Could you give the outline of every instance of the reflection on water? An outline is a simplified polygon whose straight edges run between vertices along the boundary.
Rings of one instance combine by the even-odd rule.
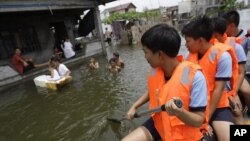
[[[116,48],[110,48],[107,50],[118,51],[125,64],[125,68],[118,74],[113,74],[107,71],[107,59],[103,55],[96,58],[100,64],[100,70],[91,71],[87,67],[87,62],[85,61],[79,63],[70,68],[73,74],[73,82],[55,92],[42,89],[37,89],[32,81],[25,82],[24,84],[16,86],[0,94],[0,141],[19,141],[23,140],[38,141],[68,141],[72,140],[77,141],[116,141],[131,131],[143,122],[148,117],[144,117],[130,121],[125,121],[120,124],[112,123],[106,120],[107,117],[121,117],[127,111],[130,106],[145,90],[147,85],[146,80],[147,73],[149,66],[144,58],[144,54],[140,47],[120,46]],[[247,17],[250,11],[245,9],[241,15],[243,22],[241,21],[242,26],[248,27],[249,20]],[[185,53],[184,41],[182,44],[182,49],[181,54]],[[144,105],[141,110],[145,110],[147,105]],[[248,22],[244,22],[244,19],[248,19]],[[110,52],[109,57],[113,55]]]

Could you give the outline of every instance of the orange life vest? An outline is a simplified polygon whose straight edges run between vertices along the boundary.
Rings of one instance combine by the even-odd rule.
[[[189,54],[188,59],[190,61],[198,63],[201,66],[204,73],[207,79],[209,88],[210,97],[212,97],[215,86],[215,79],[217,68],[217,66],[219,59],[223,52],[228,51],[230,54],[232,58],[233,62],[233,67],[238,73],[238,69],[235,65],[239,64],[238,63],[234,63],[235,61],[237,62],[235,54],[232,49],[232,47],[227,46],[224,44],[217,42],[215,42],[213,46],[208,49],[207,51],[199,61],[198,58],[198,54]],[[228,99],[229,95],[231,95],[235,94],[235,91],[236,83],[234,78],[232,78],[231,81],[231,91],[227,92],[226,89],[221,96],[221,98],[218,103],[217,108],[229,107],[229,103]],[[239,73],[235,74],[238,75],[238,74]]]
[[[243,37],[238,37],[236,38],[238,42],[236,42],[241,44],[248,38],[245,36],[241,36]]]
[[[231,46],[235,49],[236,44],[241,44],[241,39],[236,37],[228,37],[227,34],[224,34],[223,37],[225,41],[223,42],[226,44]]]
[[[236,42],[242,45],[246,55],[247,55],[248,49],[247,45],[246,47],[248,40],[247,41],[248,37],[244,35],[245,36],[237,37],[236,38],[238,42]]]
[[[183,108],[189,111],[190,97],[190,93],[192,86],[193,79],[196,71],[200,69],[200,66],[188,61],[184,61],[178,65],[174,71],[172,75],[170,80],[166,83],[163,70],[160,68],[152,68],[148,76],[148,89],[150,101],[150,108],[154,108],[161,105],[166,103],[168,101],[173,97],[180,97],[183,102]],[[202,134],[199,128],[197,128],[187,125],[175,116],[170,116],[165,112],[160,112],[152,115],[153,121],[154,119],[154,124],[163,141],[197,141],[202,138]]]
[[[227,47],[222,47],[222,49],[229,52],[232,59],[232,77],[230,81],[230,85],[231,89],[228,93],[229,93],[229,95],[234,97],[237,94],[236,89],[237,82],[239,75],[238,65],[238,61],[236,53],[236,44],[238,43],[238,39],[234,37],[227,37],[226,33],[225,35],[224,33],[223,37],[225,41],[224,42],[225,45],[221,44],[219,45],[222,46],[227,46],[228,44],[229,48]],[[218,39],[217,41],[216,39],[215,42],[213,44],[219,43]]]

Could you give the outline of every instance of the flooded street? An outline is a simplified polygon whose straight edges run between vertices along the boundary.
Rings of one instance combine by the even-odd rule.
[[[41,89],[37,89],[32,80],[25,82],[24,84],[13,87],[0,93],[0,141],[87,141],[117,141],[127,134],[149,117],[144,117],[130,121],[125,121],[120,124],[114,123],[107,121],[107,117],[122,117],[138,97],[139,98],[147,88],[147,82],[146,78],[149,67],[141,47],[138,45],[132,47],[128,46],[118,46],[111,49],[120,53],[120,57],[125,61],[125,67],[120,73],[116,74],[110,73],[107,69],[107,61],[106,57],[101,55],[96,58],[100,65],[100,70],[91,71],[87,68],[88,60],[77,63],[72,67],[68,67],[72,70],[73,82],[56,91],[49,91]],[[240,26],[246,29],[250,28],[249,20],[250,10],[240,11],[242,18]],[[182,40],[182,48],[180,54],[184,54],[186,50],[184,46],[185,42]],[[146,104],[139,110],[146,110],[147,106]]]
[[[146,62],[142,49],[139,47],[122,46],[115,48],[120,54],[125,63],[125,68],[118,74],[112,74],[107,69],[107,59],[101,55],[96,58],[100,64],[100,70],[92,71],[88,69],[86,61],[81,62],[70,68],[72,70],[73,80],[70,84],[62,88],[56,92],[39,89],[36,88],[32,80],[1,93],[0,98],[0,140],[6,140],[10,141],[25,140],[37,141],[41,140],[66,141],[70,140],[93,141],[114,141],[119,139],[128,132],[137,126],[141,119],[121,125],[111,123],[106,120],[107,117],[120,117],[127,111],[129,107],[146,89],[146,77],[149,67]]]

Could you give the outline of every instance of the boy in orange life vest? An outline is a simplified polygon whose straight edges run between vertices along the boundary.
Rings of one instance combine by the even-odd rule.
[[[165,24],[161,24],[154,26],[144,33],[141,40],[146,59],[151,66],[152,67],[148,75],[148,91],[143,94],[131,107],[127,113],[127,118],[132,119],[136,109],[147,102],[149,102],[149,109],[155,108],[165,103],[166,111],[155,113],[142,125],[121,140],[124,141],[156,141],[160,140],[165,141],[198,141],[203,137],[200,128],[205,119],[205,113],[208,99],[207,98],[208,93],[206,80],[201,70],[200,66],[194,63],[186,61],[181,61],[176,58],[180,48],[181,38],[177,31],[173,28]],[[183,103],[183,108],[178,108],[174,103],[174,99],[180,99]]]
[[[223,19],[224,17],[227,21],[227,28],[226,32],[228,36],[232,37],[236,37],[240,39],[240,42],[243,47],[245,51],[246,56],[250,47],[250,37],[247,37],[247,32],[243,30],[238,28],[238,27],[240,20],[240,16],[238,12],[233,10],[234,11],[230,11],[223,15]],[[244,98],[244,102],[247,106],[249,110],[250,108],[250,82],[249,78],[245,75],[245,79],[244,79],[242,84],[240,88],[240,93],[238,94]],[[250,117],[250,113],[248,110],[248,114]],[[247,71],[249,71],[248,69]]]
[[[247,54],[247,53],[250,48],[250,37],[247,37],[248,32],[247,30],[239,29],[238,25],[239,25],[240,20],[240,16],[238,12],[234,10],[228,12],[224,14],[223,15],[223,19],[224,17],[227,21],[227,27],[226,31],[227,35],[231,37],[235,37],[239,38],[244,49],[246,54]]]
[[[239,44],[237,43],[237,39],[234,37],[227,37],[227,35],[225,33],[227,26],[227,22],[224,18],[220,17],[215,17],[217,18],[213,18],[214,28],[214,41],[221,42],[219,43],[224,43],[226,46],[229,45],[232,51],[230,52],[232,53],[231,56],[234,61],[233,62],[233,78],[235,81],[236,82],[231,82],[226,84],[226,89],[229,90],[233,90],[234,88],[234,92],[232,100],[234,100],[235,104],[234,105],[240,107],[238,108],[242,109],[241,103],[237,93],[240,88],[244,78],[245,74],[246,55],[245,55],[243,47]],[[240,115],[242,116],[235,117],[235,124],[243,124],[243,120],[242,119],[238,119],[238,117],[242,117],[244,115]],[[238,65],[238,70],[237,67],[237,63]]]
[[[231,80],[232,74],[232,59],[229,53],[225,50],[219,46],[213,45],[209,42],[213,34],[213,27],[210,19],[204,16],[205,17],[200,17],[192,21],[183,27],[182,33],[185,37],[186,41],[186,45],[189,51],[189,55],[187,56],[187,60],[200,64],[208,82],[208,86],[209,92],[211,98],[210,103],[209,117],[210,123],[215,131],[219,141],[229,141],[229,127],[233,122],[233,117],[232,112],[229,106],[228,94],[225,90],[226,82]]]

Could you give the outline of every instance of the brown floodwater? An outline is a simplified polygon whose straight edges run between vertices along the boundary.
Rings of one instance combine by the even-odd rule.
[[[120,73],[116,74],[110,73],[107,69],[107,61],[106,57],[101,55],[96,58],[100,65],[100,69],[95,71],[89,70],[87,66],[88,61],[82,61],[70,67],[73,77],[73,82],[56,91],[50,91],[43,89],[38,89],[34,84],[33,80],[28,81],[20,85],[15,86],[7,90],[0,93],[0,140],[3,141],[64,141],[117,141],[134,129],[149,117],[144,117],[130,121],[125,121],[120,124],[107,121],[107,117],[116,118],[122,117],[133,103],[137,99],[143,94],[147,87],[147,83],[146,79],[149,66],[144,57],[144,53],[139,45],[131,46],[115,46],[112,48],[108,48],[108,57],[114,51],[118,51],[125,63],[125,67]],[[240,11],[242,18],[240,26],[244,28],[250,27],[249,22],[250,9]],[[186,50],[184,40],[182,40],[182,48],[180,54],[184,54]],[[144,105],[140,110],[146,110],[147,105]]]

